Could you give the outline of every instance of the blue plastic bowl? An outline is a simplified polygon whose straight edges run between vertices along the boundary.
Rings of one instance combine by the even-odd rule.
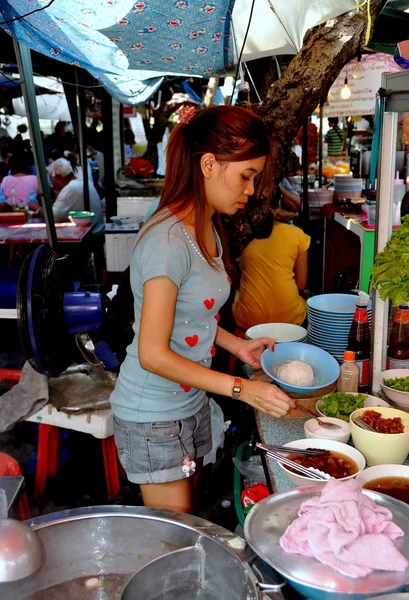
[[[313,312],[324,313],[323,316],[327,315],[344,315],[350,313],[354,314],[355,310],[357,296],[348,294],[322,294],[309,298],[307,301],[307,308]],[[367,308],[372,308],[372,304],[370,300]]]
[[[339,378],[340,368],[336,360],[327,352],[316,346],[304,343],[281,343],[276,345],[274,352],[268,349],[264,351],[261,357],[261,365],[264,372],[274,380],[284,391],[299,394],[305,392],[315,392],[332,384]],[[291,385],[283,382],[276,377],[276,368],[291,360],[300,360],[310,364],[314,371],[315,377],[315,385],[306,387]]]

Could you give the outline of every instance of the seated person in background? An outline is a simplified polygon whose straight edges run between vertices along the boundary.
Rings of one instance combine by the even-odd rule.
[[[288,222],[297,217],[299,213],[301,205],[301,199],[298,193],[291,185],[287,179],[283,178],[279,185],[281,196],[278,209],[275,214],[275,220],[282,222]]]
[[[83,180],[75,177],[72,166],[69,161],[64,158],[60,158],[52,163],[48,168],[49,175],[51,179],[53,187],[58,194],[58,196],[53,205],[54,218],[56,222],[68,221],[69,211],[84,211]],[[90,205],[90,209],[94,214],[94,226],[92,230],[93,235],[103,233],[105,228],[100,199],[92,183],[93,182],[89,182]],[[36,203],[30,203],[30,208],[36,211],[36,215],[43,215],[43,209]]]
[[[36,197],[39,191],[37,177],[32,175],[33,161],[31,154],[23,150],[21,150],[10,157],[9,161],[10,175],[5,176],[1,183],[1,187],[7,204],[13,208],[28,205],[30,193],[31,189]]]
[[[232,307],[233,316],[237,326],[245,330],[254,325],[271,322],[281,322],[301,325],[306,317],[306,301],[299,295],[307,287],[308,271],[308,250],[310,243],[310,237],[299,228],[288,224],[276,222],[272,213],[267,218],[257,232],[255,237],[245,249],[238,260],[241,271],[239,294]]]

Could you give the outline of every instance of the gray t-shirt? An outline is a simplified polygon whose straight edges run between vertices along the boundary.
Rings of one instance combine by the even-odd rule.
[[[130,267],[130,278],[134,299],[135,321],[134,327],[135,337],[127,349],[127,357],[122,365],[115,389],[111,396],[111,402],[114,414],[121,419],[133,422],[146,422],[176,420],[190,417],[200,410],[206,401],[205,391],[182,386],[145,370],[139,364],[138,353],[138,338],[144,283],[153,278],[163,276],[170,278],[179,287],[173,328],[169,347],[180,355],[209,368],[215,352],[214,343],[218,321],[218,312],[228,298],[230,290],[230,280],[224,269],[220,239],[216,236],[218,248],[217,270],[211,267],[202,255],[198,246],[183,223],[172,215],[163,222],[151,228],[141,239],[134,249]],[[161,315],[157,314],[157,328],[161,327]]]

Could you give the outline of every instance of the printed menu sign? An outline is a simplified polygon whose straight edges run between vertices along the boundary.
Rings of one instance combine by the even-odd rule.
[[[325,105],[324,110],[325,117],[341,117],[353,115],[371,115],[375,113],[375,105],[376,95],[381,85],[382,74],[386,72],[396,72],[400,70],[394,61],[392,56],[381,53],[377,53],[372,55],[363,56],[361,62],[364,76],[360,79],[353,79],[354,68],[356,68],[356,61],[349,62],[342,70],[330,89],[329,96],[329,105]],[[340,94],[346,78],[348,79],[348,84],[351,90],[351,95],[349,99],[345,100],[341,98]]]

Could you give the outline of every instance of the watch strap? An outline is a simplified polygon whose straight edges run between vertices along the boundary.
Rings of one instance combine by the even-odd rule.
[[[234,380],[232,387],[232,399],[236,400],[240,399],[243,387],[242,381],[241,378],[235,377]]]

